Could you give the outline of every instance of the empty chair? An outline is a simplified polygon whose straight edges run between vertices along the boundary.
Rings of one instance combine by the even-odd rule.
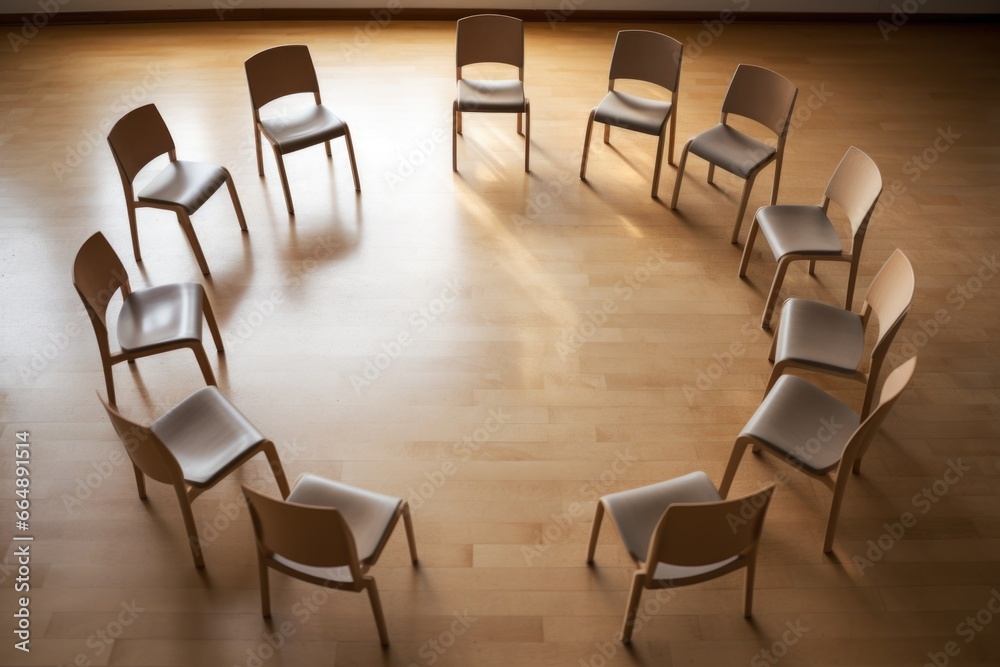
[[[524,116],[525,160],[525,171],[529,172],[530,136],[530,104],[524,93],[524,36],[523,23],[520,19],[496,14],[485,14],[466,17],[457,21],[456,46],[456,64],[457,98],[453,104],[453,170],[457,171],[457,135],[462,133],[462,112],[502,113],[517,113],[517,133],[522,134],[522,112]],[[518,67],[518,80],[479,80],[462,78],[462,67],[478,63],[498,63]]]
[[[400,499],[360,489],[310,474],[300,477],[285,501],[262,494],[244,485],[243,491],[247,499],[256,537],[263,616],[270,617],[268,567],[299,579],[326,587],[357,592],[367,591],[382,645],[388,645],[388,635],[375,580],[367,571],[376,563],[399,518],[403,517],[412,563],[418,563],[416,547],[408,504]]]
[[[622,642],[630,643],[642,590],[696,584],[746,567],[743,615],[749,617],[751,613],[757,550],[764,519],[775,485],[771,484],[755,493],[739,498],[724,501],[725,493],[720,494],[704,472],[698,471],[674,479],[644,487],[603,496],[598,502],[587,555],[587,563],[592,565],[604,511],[610,515],[627,550],[639,569],[634,573],[622,633]]]
[[[135,291],[131,290],[128,276],[119,258],[102,233],[98,232],[89,238],[79,250],[74,263],[73,282],[94,327],[102,361],[109,401],[113,406],[116,402],[112,366],[123,361],[132,362],[138,358],[182,348],[190,348],[196,357],[207,384],[215,385],[216,381],[202,341],[202,315],[207,322],[218,351],[223,352],[223,342],[210,304],[202,286],[196,283],[181,283],[162,285]],[[117,336],[121,352],[112,353],[107,327],[108,305],[118,290],[122,291],[123,305],[118,315]]]
[[[347,125],[322,104],[318,80],[308,47],[304,45],[287,45],[270,48],[254,55],[244,63],[252,106],[258,175],[264,176],[261,141],[260,136],[264,136],[272,146],[289,214],[295,214],[283,159],[283,155],[323,143],[328,156],[332,155],[330,140],[344,136],[346,144],[356,192],[361,190],[350,131]],[[300,93],[312,93],[315,104],[274,117],[262,118],[260,112],[265,105],[284,97]]]
[[[786,137],[797,92],[796,86],[782,76],[768,69],[742,63],[737,68],[723,102],[720,124],[690,139],[683,148],[670,207],[675,209],[689,152],[709,161],[707,182],[712,183],[716,166],[745,180],[731,239],[733,243],[737,242],[742,220],[754,181],[761,171],[773,161],[775,166],[771,203],[776,204]],[[776,147],[760,141],[734,128],[727,122],[730,114],[752,120],[764,126],[777,136]]]
[[[848,406],[799,377],[786,375],[779,378],[737,438],[720,487],[720,493],[727,494],[746,448],[751,445],[756,453],[761,448],[781,458],[793,466],[818,479],[833,491],[833,495],[824,544],[824,552],[830,552],[850,470],[860,473],[860,463],[887,414],[911,379],[916,363],[915,356],[899,366],[886,378],[877,407],[864,420]],[[837,477],[833,480],[829,474],[835,471]]]
[[[248,231],[244,215],[231,174],[226,168],[212,164],[177,160],[174,142],[164,121],[154,104],[148,104],[126,114],[114,126],[108,136],[108,142],[115,159],[123,185],[129,220],[135,260],[141,261],[137,224],[136,209],[145,207],[173,211],[190,243],[203,274],[209,275],[209,268],[189,217],[225,183],[228,188],[241,230]],[[168,154],[170,163],[136,195],[133,186],[135,178],[146,165],[163,154]]]
[[[264,452],[283,498],[289,494],[288,483],[274,444],[263,436],[215,387],[206,387],[195,392],[147,426],[140,425],[126,418],[102,399],[103,404],[132,461],[140,499],[146,499],[145,476],[173,486],[179,501],[192,554],[197,568],[205,565],[191,504],[201,494],[211,488],[259,452]]]
[[[604,124],[604,143],[609,143],[611,126],[613,126],[659,137],[654,167],[651,196],[657,199],[664,144],[669,131],[668,163],[673,164],[677,96],[683,45],[677,40],[657,32],[642,30],[623,30],[618,33],[610,66],[608,92],[596,108],[592,109],[588,120],[581,164],[580,178],[585,180],[592,130],[594,121]],[[650,99],[614,90],[617,79],[638,80],[658,85],[671,93],[670,102]]]
[[[787,269],[791,262],[799,260],[810,261],[809,274],[814,274],[816,261],[836,261],[850,263],[845,309],[851,310],[861,250],[870,219],[882,190],[882,180],[878,167],[865,153],[854,147],[850,147],[836,169],[827,186],[822,203],[818,206],[786,205],[761,207],[756,214],[749,231],[740,266],[739,276],[744,277],[758,230],[763,233],[778,264],[762,317],[762,327],[767,328]],[[844,250],[836,228],[828,216],[829,205],[831,201],[837,204],[850,220],[853,240],[849,251]]]
[[[911,306],[915,281],[912,266],[906,256],[898,248],[883,266],[871,284],[860,314],[810,300],[794,298],[785,302],[778,330],[773,339],[770,357],[774,364],[765,394],[787,369],[798,368],[848,377],[867,383],[861,418],[868,416],[875,391],[875,382],[868,382],[869,377],[877,377],[893,340]],[[865,342],[865,331],[874,312],[877,322],[877,337],[871,352],[868,373],[860,369]]]

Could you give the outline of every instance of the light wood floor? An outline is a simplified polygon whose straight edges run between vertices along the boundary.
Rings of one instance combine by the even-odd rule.
[[[715,123],[730,74],[741,61],[774,68],[799,85],[799,111],[789,141],[779,201],[813,204],[849,144],[871,153],[888,187],[864,248],[856,307],[880,264],[899,246],[915,263],[918,290],[891,366],[919,347],[919,371],[875,441],[861,476],[851,480],[832,558],[821,551],[830,493],[795,472],[778,490],[765,526],[752,622],[740,616],[742,573],[690,588],[653,603],[630,651],[617,643],[632,566],[612,527],[605,525],[594,569],[583,564],[596,496],[703,469],[718,482],[735,436],[758,404],[767,374],[769,337],[757,325],[775,264],[761,243],[744,282],[736,276],[741,249],[728,243],[740,182],[724,173],[709,187],[704,162],[692,157],[676,213],[666,209],[676,170],[665,166],[659,202],[648,197],[655,139],[616,131],[605,148],[597,128],[587,184],[577,178],[586,113],[602,96],[617,24],[528,24],[526,84],[532,103],[532,173],[523,173],[523,143],[510,116],[467,115],[456,175],[450,170],[450,105],[453,98],[453,23],[393,23],[362,39],[364,23],[231,23],[46,28],[16,53],[0,50],[0,179],[3,407],[0,554],[14,528],[13,433],[31,432],[32,653],[12,649],[13,573],[3,573],[0,663],[7,665],[509,665],[791,665],[920,665],[933,654],[951,664],[1000,664],[1000,625],[987,605],[1000,587],[1000,354],[1000,279],[996,279],[1000,198],[1000,36],[995,27],[906,26],[885,41],[875,25],[728,26],[701,54],[689,47],[681,79],[677,143]],[[94,337],[70,282],[71,261],[84,239],[100,229],[119,252],[136,286],[202,278],[189,247],[171,215],[141,211],[142,267],[133,261],[119,178],[103,137],[124,110],[150,100],[159,105],[184,158],[220,162],[232,170],[247,213],[250,234],[242,236],[224,192],[193,218],[213,275],[205,282],[226,336],[226,355],[210,354],[224,392],[279,446],[290,476],[309,471],[410,499],[422,562],[411,569],[400,529],[375,569],[393,645],[381,651],[367,601],[361,595],[332,594],[274,575],[274,625],[261,619],[251,526],[238,498],[241,481],[277,493],[261,459],[254,461],[194,504],[206,548],[207,569],[193,568],[173,492],[154,483],[144,504],[94,392],[105,391]],[[287,159],[298,214],[287,216],[273,159],[265,153],[265,179],[256,176],[243,61],[258,50],[284,42],[310,45],[327,103],[352,126],[364,192],[356,197],[342,141],[330,161],[315,148]],[[151,419],[204,383],[191,354],[178,352],[115,368],[119,404],[132,417]],[[783,293],[842,302],[847,267],[791,270]],[[746,455],[733,490],[746,493],[775,478],[780,461]],[[862,573],[856,563],[905,511],[917,522]],[[814,377],[817,383],[858,404],[859,385]],[[703,25],[650,25],[694,44]],[[766,203],[773,177],[770,169],[759,180],[749,210]],[[954,485],[942,482],[951,462],[970,468]]]

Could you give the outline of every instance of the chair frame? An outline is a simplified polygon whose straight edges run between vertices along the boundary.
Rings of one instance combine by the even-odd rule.
[[[860,208],[852,206],[849,215],[852,228],[852,239],[851,250],[837,255],[801,253],[788,254],[778,259],[777,267],[767,299],[761,323],[762,328],[769,329],[776,303],[786,273],[792,261],[809,261],[809,275],[815,276],[816,261],[831,262],[845,262],[850,264],[845,306],[845,310],[851,310],[862,248],[870,221],[882,192],[882,183],[879,175],[879,190],[869,206]],[[828,184],[820,205],[824,213],[828,214],[833,190],[838,190],[838,173],[841,169],[856,170],[858,162],[849,165],[848,161],[863,160],[878,173],[878,169],[872,159],[857,148],[851,146],[838,165]],[[750,226],[740,265],[739,277],[744,278],[759,228],[759,222],[756,214]],[[841,177],[850,181],[860,175],[850,173]]]
[[[98,394],[99,399],[107,412],[132,462],[139,498],[143,500],[147,499],[145,476],[173,487],[179,502],[195,566],[202,569],[205,565],[203,553],[191,505],[195,499],[224,479],[258,453],[264,453],[283,497],[287,497],[290,491],[285,473],[273,441],[265,439],[258,443],[239,458],[229,463],[205,484],[198,484],[185,480],[179,463],[171,451],[156,435],[149,426],[143,426],[126,418],[112,405],[107,402]]]
[[[628,33],[649,33],[657,35],[665,39],[675,51],[671,58],[676,67],[666,79],[673,79],[673,88],[664,86],[657,81],[646,79],[639,80],[658,85],[671,92],[671,107],[663,129],[658,136],[658,140],[651,191],[651,197],[657,200],[661,172],[664,143],[668,138],[668,164],[673,166],[676,125],[676,110],[680,78],[680,72],[683,53],[683,44],[674,38],[655,31],[639,30],[621,30],[617,36],[609,72],[608,92],[614,92],[617,79],[633,78],[622,76],[616,77],[616,58],[619,42],[624,39],[629,39]],[[590,113],[586,130],[581,162],[580,179],[586,181],[586,172],[589,160],[589,155],[593,126],[598,107],[594,106]],[[611,124],[604,123],[603,144],[610,144]]]
[[[95,332],[100,353],[110,405],[117,405],[113,376],[113,366],[124,361],[132,363],[141,358],[184,348],[190,348],[198,363],[207,385],[217,386],[216,380],[202,340],[176,341],[132,352],[121,350],[113,354],[110,349],[110,337],[107,326],[107,310],[111,300],[120,288],[124,302],[132,292],[128,276],[120,259],[101,232],[97,232],[88,239],[78,253],[74,268],[73,284],[84,305]],[[210,303],[202,287],[202,310],[218,352],[224,353],[223,340]],[[81,261],[86,261],[84,250],[95,255],[89,259],[109,268],[99,277],[82,275]]]
[[[264,129],[260,117],[260,109],[272,102],[287,96],[303,93],[312,93],[316,106],[323,106],[319,84],[311,54],[306,45],[284,45],[270,48],[256,54],[247,60],[245,64],[253,120],[256,158],[259,176],[264,178],[261,135],[265,137],[271,146],[274,154],[288,213],[294,216],[294,207],[283,159],[283,155],[292,153],[323,143],[327,156],[332,158],[331,140],[321,141],[283,153],[277,143]],[[301,58],[303,50],[306,58],[298,65],[304,65],[307,60],[309,67],[308,73],[304,68],[295,74],[305,78],[294,82],[302,85],[290,85],[288,80],[279,86],[270,81],[262,81],[251,76],[251,61],[262,58],[258,63],[266,62],[271,66],[278,67],[275,61],[287,65],[289,60]],[[360,192],[361,188],[350,129],[347,123],[342,120],[344,128],[344,136],[356,192]]]
[[[869,449],[885,418],[912,378],[917,359],[915,355],[902,364],[887,378],[882,390],[880,403],[861,423],[851,436],[837,465],[835,477],[831,478],[831,471],[818,475],[797,464],[782,452],[774,450],[766,443],[755,438],[741,434],[736,440],[719,490],[720,494],[726,494],[731,486],[746,448],[750,446],[755,454],[765,450],[822,483],[833,492],[823,547],[824,554],[831,552],[850,471],[855,475],[860,474],[861,461]]]
[[[859,368],[848,372],[842,372],[791,359],[784,360],[774,363],[778,341],[778,332],[773,337],[768,358],[774,365],[764,392],[765,397],[786,369],[801,369],[840,376],[867,383],[861,415],[863,420],[869,415],[875,392],[875,382],[869,380],[878,377],[892,343],[911,308],[914,279],[912,266],[904,253],[897,248],[876,276],[862,306],[861,320],[862,328],[866,332],[872,312],[877,315],[879,331],[870,356],[869,371],[865,372]],[[898,281],[908,279],[904,285],[909,287],[909,294],[899,315],[890,321],[883,309],[875,306],[868,300],[873,297],[877,304],[883,299],[890,301],[900,300],[904,295],[897,293]]]
[[[746,567],[744,587],[743,612],[745,618],[751,617],[757,552],[764,519],[775,487],[773,483],[757,491],[735,499],[726,499],[726,493],[720,489],[721,501],[690,503],[672,503],[664,511],[651,538],[646,560],[633,559],[638,568],[633,575],[621,637],[623,643],[630,644],[642,591],[691,585],[713,579]],[[655,572],[660,562],[683,566],[696,566],[720,562],[732,556],[735,551],[737,559],[719,568],[700,575],[668,580],[655,579]],[[587,564],[592,566],[606,508],[602,497],[597,504],[587,555]],[[704,531],[706,525],[725,525],[726,531],[712,536],[711,544],[706,545],[702,541],[690,540],[680,544],[671,543],[670,534],[697,534]],[[740,516],[740,510],[748,506],[755,510],[743,527],[730,527],[729,516]]]
[[[135,194],[134,185],[135,178],[143,168],[162,155],[167,154],[171,164],[178,161],[174,141],[160,113],[154,104],[148,104],[131,111],[121,118],[110,131],[107,140],[116,163],[123,187],[129,222],[135,262],[142,262],[137,225],[137,209],[148,208],[171,211],[177,216],[180,225],[190,244],[203,275],[211,275],[206,259],[187,210],[179,204],[140,201]],[[130,130],[122,123],[128,119],[133,122],[149,114],[150,110],[156,115],[145,120],[150,124],[142,134],[150,137],[150,143],[160,140],[162,145],[154,149],[160,151],[153,155],[144,149],[135,150],[127,141],[118,139],[119,135]],[[225,181],[241,230],[248,233],[244,214],[231,173],[224,166],[216,165],[225,173]],[[196,212],[217,190],[213,190],[204,197],[192,213]]]
[[[489,62],[497,62],[501,64],[510,65],[518,68],[518,77],[523,89],[524,79],[524,44],[523,21],[509,16],[497,14],[478,14],[459,19],[456,23],[456,84],[462,80],[462,67]],[[501,18],[505,20],[518,21],[521,27],[520,42],[520,54],[515,62],[511,62],[487,60],[466,60],[461,57],[461,33],[463,22],[471,20],[481,20],[488,18],[494,20]],[[530,142],[530,100],[525,95],[523,111],[516,112],[517,119],[516,132],[525,137],[525,160],[524,171],[529,174]],[[459,111],[457,95],[452,110],[452,153],[453,171],[457,172],[457,135],[463,135],[462,122],[462,113],[471,111]],[[522,113],[524,118],[522,132]]]
[[[740,64],[735,72],[723,103],[720,123],[727,126],[729,114],[748,118],[764,125],[777,136],[776,151],[752,170],[746,178],[737,213],[730,242],[737,245],[742,222],[753,185],[759,173],[770,164],[775,162],[775,173],[772,187],[771,204],[776,205],[786,140],[798,91],[797,86],[794,89],[788,109],[780,129],[768,126],[754,118],[735,112],[728,112],[727,108],[731,103],[730,98],[734,83],[744,68],[751,68],[764,71],[783,80],[794,87],[790,81],[778,73],[759,66]],[[670,208],[675,211],[686,167],[686,163],[691,144],[700,134],[687,141],[681,153]],[[707,182],[713,185],[716,165],[709,161]]]
[[[388,525],[374,553],[364,561],[359,559],[352,531],[338,509],[334,507],[310,505],[272,498],[243,484],[243,492],[247,500],[254,529],[260,583],[262,615],[266,618],[271,618],[269,579],[269,567],[297,579],[329,588],[367,593],[375,619],[381,644],[388,647],[389,641],[385,619],[375,579],[367,572],[377,561],[401,516],[405,527],[412,564],[417,565],[418,561],[415,538],[408,503],[403,499]],[[296,562],[321,567],[334,567],[347,566],[351,574],[352,582],[344,582],[312,576],[288,567],[274,558],[279,553],[269,546],[271,535],[266,535],[260,513],[262,507],[274,515],[284,514],[286,530],[276,537],[276,541],[283,541],[285,547],[301,555],[302,559],[290,558]],[[295,531],[296,525],[303,523],[316,530]],[[305,518],[296,522],[293,513]],[[326,550],[336,548],[332,555]]]

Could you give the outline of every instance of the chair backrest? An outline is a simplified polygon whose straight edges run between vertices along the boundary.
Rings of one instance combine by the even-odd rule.
[[[183,472],[175,457],[149,427],[143,426],[124,417],[116,408],[111,406],[98,394],[99,399],[104,407],[133,464],[147,476],[162,483],[173,484],[183,481]]]
[[[652,538],[646,563],[647,576],[652,576],[658,563],[692,567],[715,564],[736,556],[746,556],[753,553],[759,540],[765,514],[775,487],[771,485],[744,497],[713,502],[693,503],[676,503],[669,506],[661,518]]]
[[[850,146],[832,176],[825,191],[825,198],[837,204],[845,213],[851,222],[852,234],[855,238],[855,245],[859,244],[859,237],[863,237],[867,227],[867,223],[883,190],[882,180],[879,168],[869,156],[855,147]]]
[[[361,574],[357,551],[352,532],[337,508],[306,505],[278,499],[260,493],[244,485],[242,488],[248,502],[257,540],[264,554],[270,557],[276,554],[301,564],[316,567],[348,567],[355,582],[359,581]]]
[[[910,308],[915,288],[915,277],[912,265],[906,255],[901,250],[896,249],[880,270],[873,280],[866,295],[865,303],[875,313],[878,320],[878,334],[875,345],[876,349],[882,346],[892,332],[898,329]]]
[[[915,355],[896,368],[886,379],[883,385],[878,405],[861,423],[851,437],[846,446],[838,468],[838,475],[849,474],[856,460],[863,457],[887,415],[913,376],[917,359]]]
[[[245,61],[245,68],[252,106],[255,112],[273,100],[289,95],[300,93],[314,93],[319,104],[319,85],[312,59],[307,46],[303,45],[285,45],[271,48],[256,54]]]
[[[671,37],[657,32],[644,30],[621,30],[617,36],[609,74],[609,78],[612,82],[617,79],[628,79],[651,82],[673,92],[677,88],[683,49],[682,43]]]
[[[122,177],[128,187],[143,167],[157,157],[166,153],[174,154],[175,146],[165,122],[154,104],[148,104],[131,111],[122,117],[112,128],[107,139]]]
[[[456,66],[460,70],[463,66],[478,63],[498,63],[510,65],[523,69],[524,61],[524,29],[522,20],[507,16],[495,14],[483,14],[462,18],[457,21],[456,36]]]
[[[723,123],[728,114],[733,114],[753,120],[773,131],[782,141],[786,135],[798,89],[794,84],[784,77],[766,68],[740,63],[734,74],[724,100],[722,109]]]
[[[81,247],[76,256],[73,271],[73,283],[93,323],[100,342],[107,346],[107,332],[106,319],[108,305],[115,293],[121,288],[124,298],[130,293],[129,279],[124,267],[115,251],[101,232],[96,232]]]

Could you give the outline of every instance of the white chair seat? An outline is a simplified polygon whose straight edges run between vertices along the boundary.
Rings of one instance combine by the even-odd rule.
[[[720,124],[694,137],[688,151],[727,171],[744,179],[758,167],[772,158],[777,153],[775,148],[742,133],[727,125]]]
[[[201,285],[196,283],[178,283],[158,286],[132,292],[124,301],[118,320],[117,335],[121,348],[129,353],[180,341],[200,341],[202,336],[202,324],[204,291]]]
[[[805,299],[793,298],[785,302],[781,312],[781,322],[776,337],[774,362],[778,364],[786,362],[799,363],[838,373],[854,373],[859,366],[864,352],[865,333],[861,315],[833,306]]]
[[[195,392],[155,421],[149,428],[172,453],[179,463],[186,481],[197,486],[209,485],[230,465],[266,439],[213,385]]]
[[[139,202],[182,206],[188,214],[192,214],[226,182],[226,171],[219,166],[213,164],[178,160],[169,163],[155,178],[138,193],[137,198]]]
[[[776,260],[790,254],[842,255],[843,246],[834,226],[827,215],[820,206],[786,205],[765,206],[758,210],[756,217],[759,226],[769,245]]]
[[[524,111],[525,99],[523,84],[518,80],[482,80],[460,79],[458,83],[458,112],[478,112],[515,113]]]
[[[860,424],[860,417],[853,409],[806,381],[796,376],[782,375],[765,397],[739,436],[749,437],[773,450],[794,465],[800,466],[815,475],[822,475],[836,467],[840,463],[845,447]]]
[[[595,111],[594,121],[630,130],[652,135],[660,135],[669,117],[673,105],[669,102],[648,99],[617,91],[610,91],[600,102]]]

